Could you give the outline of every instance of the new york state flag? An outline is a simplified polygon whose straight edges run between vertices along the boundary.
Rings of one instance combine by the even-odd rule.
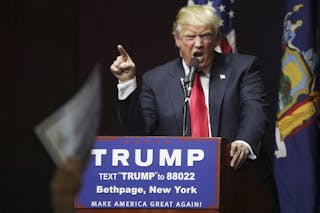
[[[279,198],[281,213],[310,213],[319,212],[319,159],[319,93],[319,57],[316,49],[317,39],[316,35],[317,5],[318,0],[287,0],[286,9],[283,20],[282,63],[282,70],[280,82],[277,119],[276,132],[276,141],[277,147],[275,151],[274,171]]]

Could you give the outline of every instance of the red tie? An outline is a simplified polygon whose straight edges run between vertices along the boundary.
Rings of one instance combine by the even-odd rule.
[[[191,132],[191,136],[196,137],[209,137],[208,118],[207,112],[207,108],[205,102],[204,92],[203,91],[200,80],[199,73],[196,73],[190,99],[190,112]]]

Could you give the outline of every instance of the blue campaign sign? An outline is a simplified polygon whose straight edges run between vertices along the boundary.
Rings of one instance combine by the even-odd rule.
[[[82,188],[76,197],[76,208],[192,208],[199,209],[208,208],[219,209],[220,155],[220,141],[214,138],[164,137],[97,137],[96,141],[92,150],[89,163],[84,175]]]

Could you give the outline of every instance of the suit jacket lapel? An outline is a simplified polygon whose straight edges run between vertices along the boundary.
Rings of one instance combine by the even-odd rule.
[[[175,116],[176,120],[176,124],[178,127],[178,131],[179,129],[178,135],[182,135],[183,114],[184,98],[184,94],[183,87],[181,83],[180,79],[185,77],[185,73],[182,64],[181,58],[177,59],[177,62],[173,68],[173,69],[169,74],[166,82],[162,82],[167,86],[165,86],[167,94],[170,99],[170,102],[174,111]]]
[[[210,118],[211,130],[212,136],[218,136],[219,126],[219,122],[221,114],[221,106],[225,92],[226,87],[231,74],[229,69],[227,68],[225,58],[224,56],[218,53],[216,53],[212,68],[211,69],[209,88],[209,106]]]

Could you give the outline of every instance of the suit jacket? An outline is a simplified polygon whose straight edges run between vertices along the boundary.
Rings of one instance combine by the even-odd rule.
[[[268,142],[263,140],[268,127],[270,112],[269,106],[266,101],[266,94],[257,59],[253,56],[238,54],[234,54],[224,55],[217,52],[210,72],[209,89],[209,108],[212,136],[227,138],[229,141],[242,140],[249,143],[258,158],[254,160],[247,160],[246,165],[263,185],[265,189],[270,195],[273,212],[279,212],[279,206],[277,198],[276,188],[273,177],[272,162],[272,157],[267,154],[273,151],[273,143]],[[181,136],[183,129],[183,119],[184,91],[179,79],[186,77],[182,63],[182,59],[178,58],[144,73],[142,83],[141,91],[136,90],[125,100],[119,102],[119,109],[121,125],[126,135],[148,135]]]
[[[253,56],[238,54],[234,54],[224,55],[217,52],[210,72],[209,95],[209,108],[212,136],[223,137],[231,141],[236,140],[243,140],[250,144],[256,154],[259,153],[262,140],[266,131],[268,119],[266,111],[268,106],[265,101],[266,95],[257,59]],[[183,66],[181,57],[146,72],[143,76],[141,92],[136,91],[132,94],[124,101],[120,101],[120,117],[126,135],[155,135],[178,136],[182,136],[183,122],[184,91],[180,79],[185,77]]]

